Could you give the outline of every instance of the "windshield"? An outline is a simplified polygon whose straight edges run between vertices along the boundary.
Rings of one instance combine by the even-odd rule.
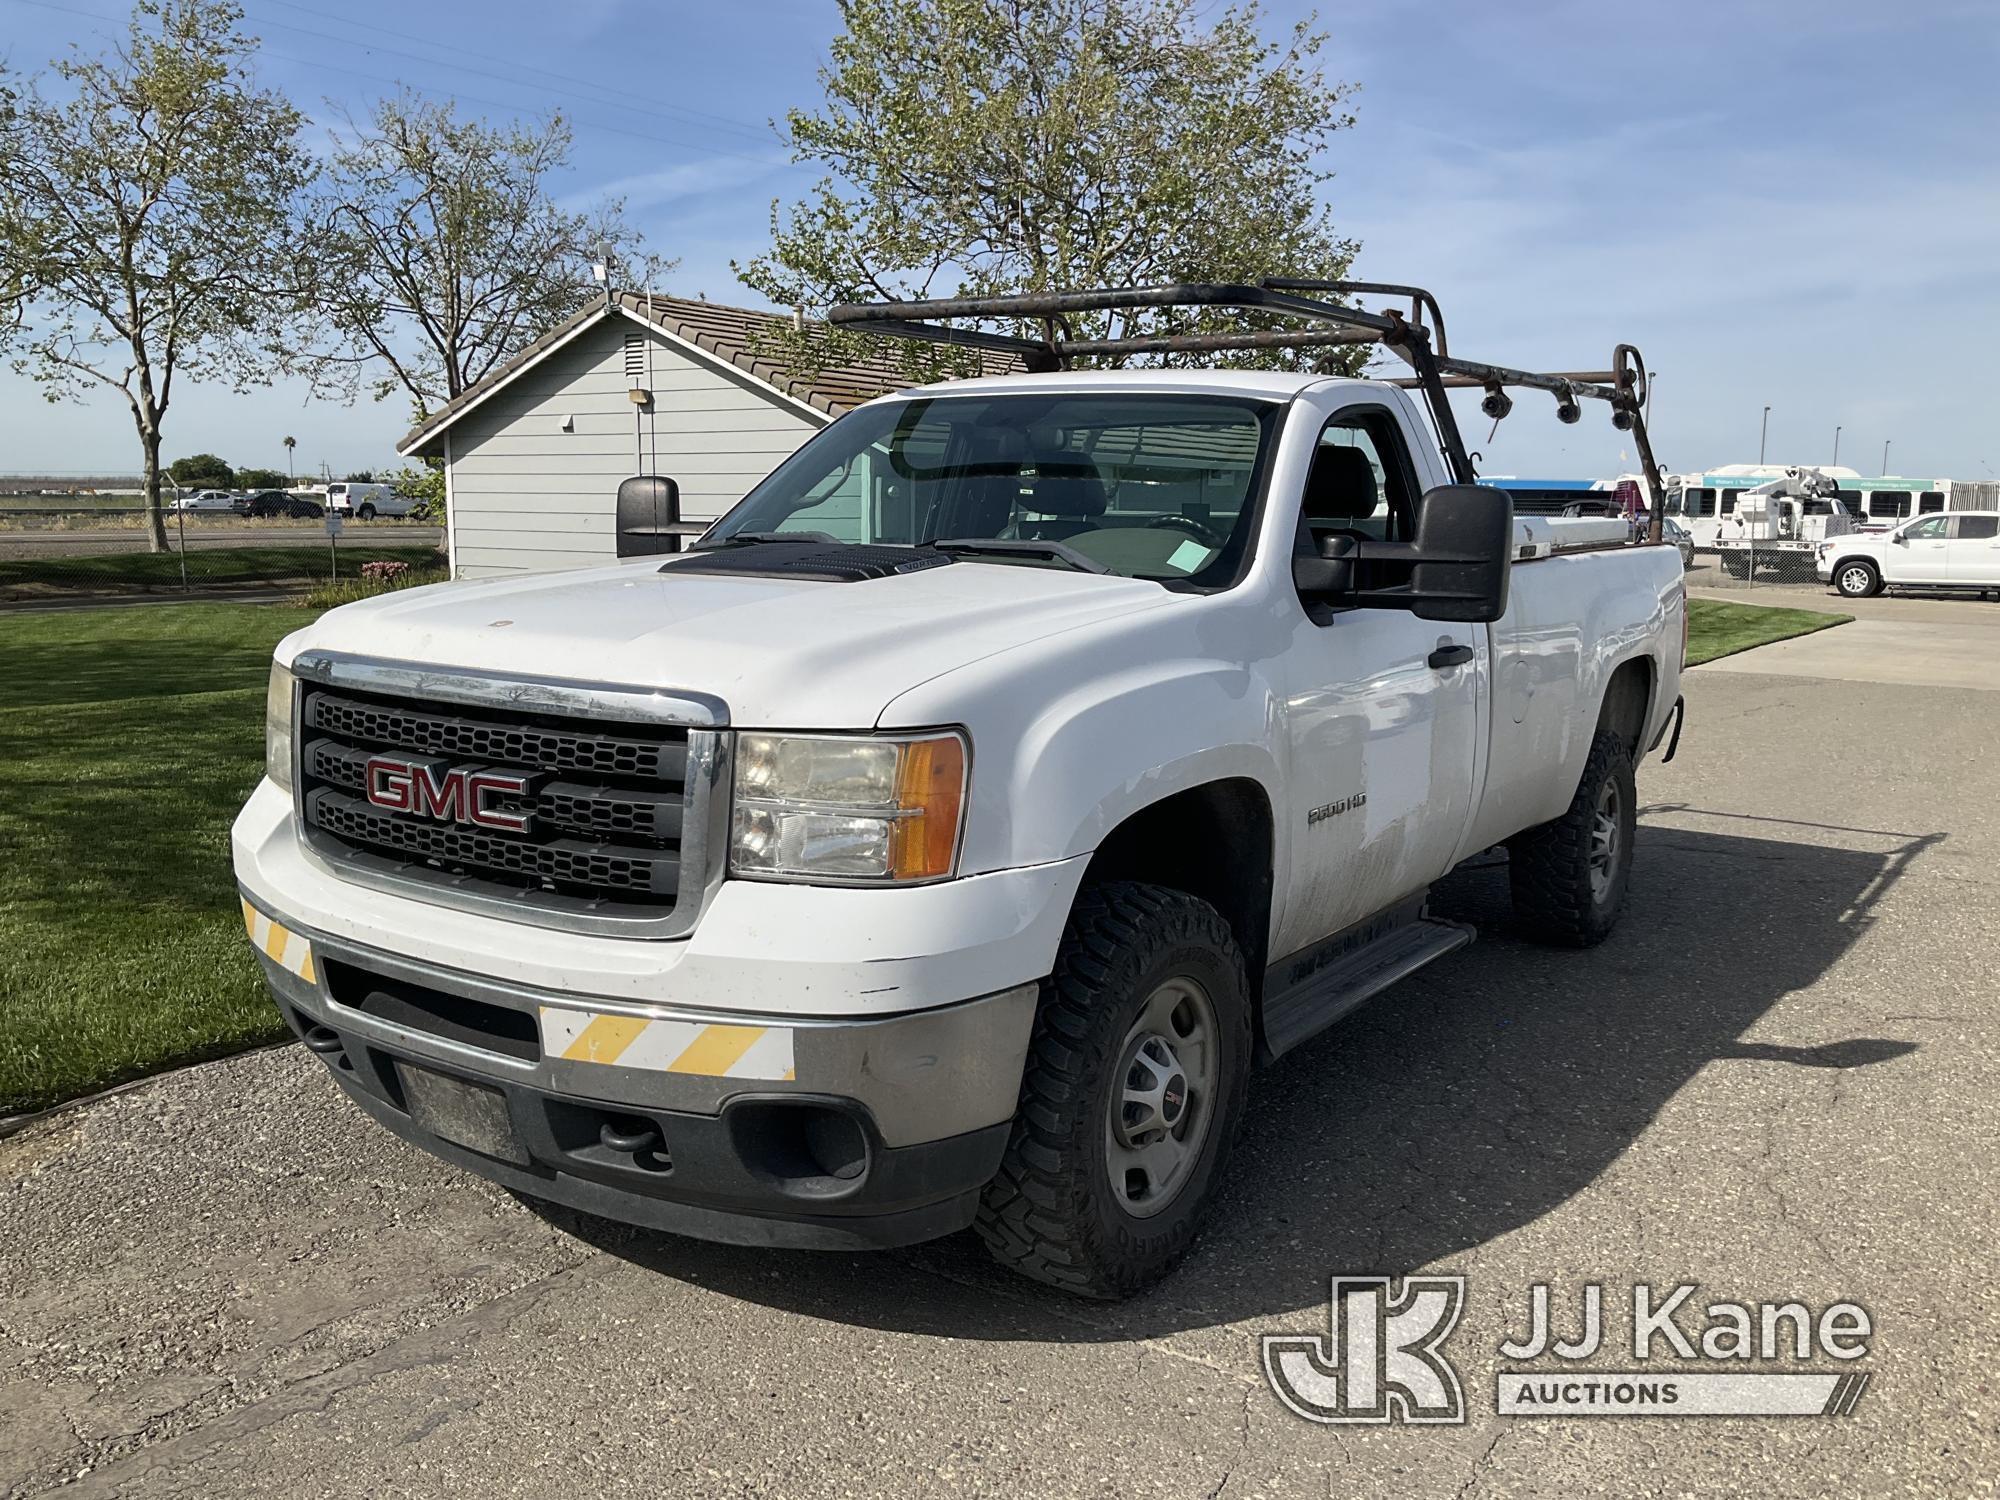
[[[1126,576],[1222,588],[1235,581],[1248,548],[1256,488],[1281,409],[1275,403],[1223,397],[1015,393],[1003,395],[935,397],[871,406],[841,418],[784,463],[707,534],[701,548],[780,535],[884,545],[993,541],[1006,546],[956,549],[969,561],[1038,566],[1077,565],[1043,544],[1058,544],[1097,569]]]

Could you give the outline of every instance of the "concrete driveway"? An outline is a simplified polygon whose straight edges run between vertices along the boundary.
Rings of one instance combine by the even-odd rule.
[[[1509,936],[1502,868],[1455,875],[1440,904],[1480,923],[1482,938],[1264,1074],[1214,1227],[1168,1285],[1125,1306],[1068,1302],[1000,1273],[965,1239],[871,1258],[747,1252],[542,1214],[387,1137],[344,1103],[315,1062],[293,1047],[194,1069],[0,1141],[0,1490],[161,1495],[1348,1496],[1987,1495],[2000,1472],[1999,1344],[2000,1044],[1989,977],[2000,968],[2000,803],[1968,792],[2000,743],[2000,694],[1756,674],[1697,671],[1680,760],[1645,770],[1637,900],[1613,941],[1583,955],[1536,950]],[[1498,1418],[1493,1412],[1499,1341],[1522,1332],[1530,1284],[1599,1282],[1626,1309],[1634,1281],[1701,1284],[1699,1299],[1859,1301],[1874,1317],[1868,1393],[1851,1416],[1704,1420]],[[1256,1334],[1326,1331],[1332,1273],[1463,1273],[1469,1302],[1448,1347],[1470,1398],[1467,1425],[1429,1428],[1310,1425],[1285,1411],[1261,1380]],[[1630,1369],[1629,1348],[1594,1363]]]

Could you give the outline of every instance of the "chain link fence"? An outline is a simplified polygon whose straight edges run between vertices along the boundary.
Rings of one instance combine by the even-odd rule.
[[[1793,590],[1826,587],[1817,576],[1813,543],[1747,541],[1728,545],[1694,546],[1683,553],[1691,558],[1686,580],[1691,588],[1724,591],[1750,591],[1759,587],[1780,586]]]
[[[359,580],[364,564],[402,563],[416,576],[443,578],[447,570],[441,527],[386,519],[344,522],[337,536],[329,535],[323,520],[304,518],[250,518],[230,513],[169,511],[165,517],[168,551],[154,552],[146,513],[141,506],[16,505],[0,508],[0,603],[59,602],[101,597],[301,594],[329,584]]]

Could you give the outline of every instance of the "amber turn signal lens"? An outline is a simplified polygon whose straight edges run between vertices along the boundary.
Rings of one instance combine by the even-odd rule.
[[[930,879],[949,875],[954,867],[965,792],[965,746],[956,734],[906,743],[901,759],[897,785],[897,802],[902,815],[897,818],[892,835],[891,866],[894,880]]]

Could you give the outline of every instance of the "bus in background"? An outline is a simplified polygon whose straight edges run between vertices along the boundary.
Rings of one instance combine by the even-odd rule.
[[[1950,510],[2000,510],[2000,481],[1965,481],[1893,476],[1864,477],[1849,468],[1816,465],[1819,472],[1834,478],[1838,487],[1833,502],[1811,501],[1815,507],[1837,503],[1861,531],[1885,530],[1913,517]],[[1782,465],[1729,465],[1697,473],[1667,476],[1668,513],[1690,533],[1699,549],[1712,550],[1741,493],[1782,478],[1788,470]]]
[[[1618,509],[1617,481],[1525,478],[1513,476],[1481,476],[1477,483],[1506,491],[1512,499],[1515,512],[1522,515],[1559,516],[1569,512],[1576,514],[1614,514]]]

